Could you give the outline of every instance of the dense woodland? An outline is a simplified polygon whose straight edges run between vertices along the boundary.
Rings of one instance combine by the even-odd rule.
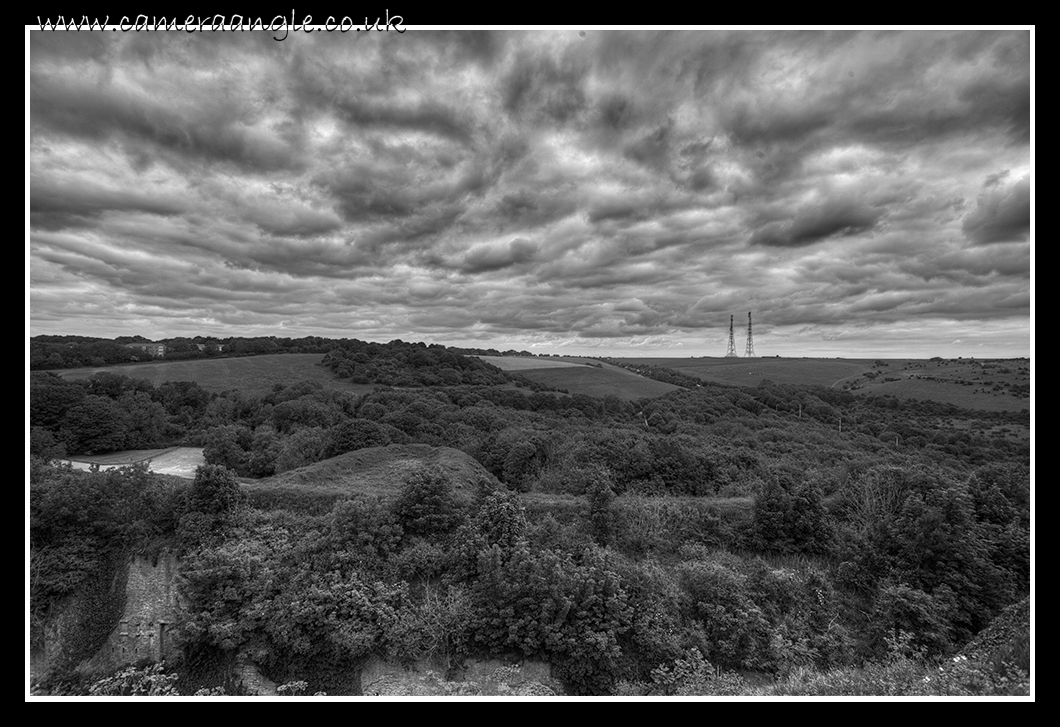
[[[180,629],[184,658],[170,667],[177,691],[225,687],[225,668],[237,652],[251,650],[262,669],[277,682],[303,680],[311,690],[344,693],[344,678],[371,654],[404,663],[427,658],[452,666],[467,657],[513,653],[550,661],[570,694],[741,694],[752,688],[824,695],[837,680],[848,693],[1026,694],[1030,644],[1022,637],[971,666],[952,657],[1005,610],[1029,596],[1030,454],[1026,438],[1007,435],[1030,427],[1028,412],[977,412],[939,404],[764,382],[756,388],[725,387],[655,370],[688,389],[633,403],[548,391],[438,345],[347,342],[329,347],[324,363],[340,378],[383,385],[371,394],[354,394],[307,383],[276,387],[261,397],[238,391],[211,394],[191,381],[159,385],[103,372],[79,383],[35,371],[30,380],[32,616],[39,625],[53,605],[107,571],[122,552],[179,552],[187,611]],[[471,498],[458,496],[449,474],[427,467],[394,486],[393,498],[319,496],[308,490],[279,504],[251,497],[238,478],[263,478],[367,447],[412,443],[451,447],[469,454],[497,479]],[[109,472],[78,472],[48,464],[68,454],[175,445],[202,446],[208,463],[190,485],[132,468]],[[94,646],[91,638],[42,682],[43,691],[85,693],[91,680],[74,667]],[[114,615],[103,607],[94,617],[104,624]]]

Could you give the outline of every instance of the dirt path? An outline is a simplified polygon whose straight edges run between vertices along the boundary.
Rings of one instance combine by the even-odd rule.
[[[98,465],[102,471],[141,462],[147,462],[150,470],[157,474],[172,475],[193,480],[197,466],[204,464],[202,448],[194,447],[172,447],[167,449],[133,450],[110,453],[104,455],[84,456],[68,460],[73,468],[81,470],[88,470],[94,465]]]

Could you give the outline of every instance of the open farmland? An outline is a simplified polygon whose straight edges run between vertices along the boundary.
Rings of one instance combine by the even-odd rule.
[[[843,383],[855,394],[888,395],[904,399],[925,399],[967,408],[991,411],[1020,411],[1029,409],[1030,397],[1030,362],[1026,359],[977,360],[973,359],[951,360],[890,360],[863,375]]]
[[[482,356],[483,359],[503,370],[513,371],[520,376],[554,388],[566,390],[571,394],[580,394],[600,398],[612,395],[627,402],[642,398],[661,396],[681,388],[667,383],[652,380],[627,370],[608,364],[589,360],[516,357],[502,357]]]
[[[753,359],[737,358],[621,358],[623,363],[664,367],[709,382],[741,386],[757,386],[760,381],[767,379],[779,384],[803,384],[829,386],[843,378],[860,375],[872,369],[873,359],[837,359],[757,358]]]
[[[288,385],[307,380],[321,383],[328,388],[360,393],[375,390],[374,385],[360,385],[336,379],[330,371],[318,365],[324,354],[294,354],[270,354],[256,356],[178,361],[161,361],[124,365],[58,370],[54,372],[64,378],[73,380],[86,379],[99,372],[113,373],[150,381],[155,387],[167,381],[194,381],[208,391],[215,392],[237,389],[251,393],[265,393],[276,384]]]
[[[855,394],[889,395],[904,399],[928,400],[973,409],[992,411],[1018,411],[1029,409],[1030,365],[1027,359],[980,360],[972,359],[889,359],[743,358],[628,358],[619,360],[627,364],[663,367],[710,382],[742,386],[756,386],[765,379],[780,384],[806,384],[848,390]]]
[[[567,368],[584,365],[583,363],[564,359],[528,357],[520,356],[498,356],[478,355],[479,359],[505,371],[514,371],[519,372],[532,369],[561,368]]]

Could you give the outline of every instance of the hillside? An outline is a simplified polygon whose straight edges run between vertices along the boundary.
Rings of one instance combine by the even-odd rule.
[[[534,358],[481,356],[481,358],[503,370],[516,372],[521,377],[556,389],[565,390],[571,394],[581,394],[598,398],[613,396],[625,401],[662,396],[682,388],[674,385],[652,380],[616,366],[587,359],[538,359]]]
[[[969,409],[992,411],[1020,411],[1029,409],[1030,364],[1027,359],[978,360],[974,359],[844,359],[798,358],[618,358],[623,365],[663,367],[708,382],[748,387],[754,387],[767,380],[777,384],[812,385],[844,390],[860,395],[892,396],[902,399],[928,400]]]
[[[470,456],[456,449],[419,444],[393,445],[360,449],[259,480],[245,480],[243,484],[254,503],[269,506],[308,507],[329,506],[336,499],[356,495],[370,495],[388,499],[396,497],[402,490],[410,474],[424,467],[437,467],[449,476],[458,500],[468,501],[482,486],[492,489],[500,486],[496,479]]]
[[[873,360],[853,359],[737,358],[623,358],[618,360],[625,364],[658,366],[671,369],[709,382],[740,386],[756,386],[763,380],[767,379],[779,384],[801,384],[829,386],[845,377],[856,376],[872,369]]]

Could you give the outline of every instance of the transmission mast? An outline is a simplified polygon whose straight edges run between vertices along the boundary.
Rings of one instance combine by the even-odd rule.
[[[754,350],[752,332],[752,324],[751,313],[749,310],[748,317],[748,323],[746,347],[744,357],[756,357]]]
[[[735,344],[733,323],[734,317],[730,314],[730,327],[728,343],[728,349],[725,357],[738,357]]]

